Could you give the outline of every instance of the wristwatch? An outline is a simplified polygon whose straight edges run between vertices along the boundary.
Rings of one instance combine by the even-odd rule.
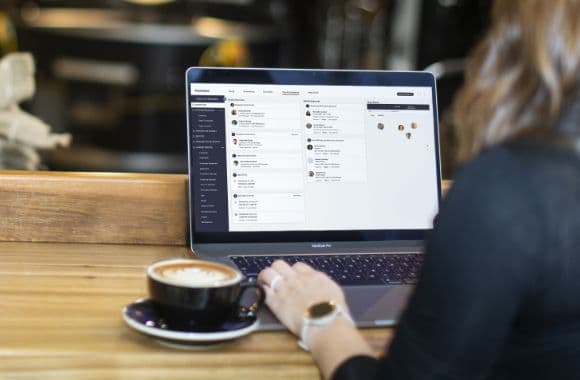
[[[307,335],[310,327],[322,327],[330,324],[339,317],[343,317],[354,325],[354,323],[347,311],[333,301],[325,301],[311,305],[305,312],[302,321],[300,335],[300,339],[297,344],[305,351],[310,351],[309,343],[307,340]]]

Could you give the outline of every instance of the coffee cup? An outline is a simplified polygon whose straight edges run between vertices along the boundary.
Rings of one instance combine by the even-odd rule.
[[[201,260],[181,259],[173,259],[154,263],[148,267],[147,272],[149,292],[150,298],[161,316],[170,328],[200,331],[210,331],[222,325],[229,320],[243,320],[255,318],[258,308],[263,305],[265,298],[264,289],[257,283],[244,281],[244,277],[241,272],[232,267],[223,264]],[[245,292],[250,289],[256,289],[257,300],[251,305],[246,306],[242,305]]]

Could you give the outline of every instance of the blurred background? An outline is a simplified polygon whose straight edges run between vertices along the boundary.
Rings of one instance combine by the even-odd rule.
[[[196,65],[347,69],[407,69],[432,71],[437,77],[441,125],[441,143],[444,177],[449,178],[452,172],[453,137],[445,116],[454,93],[463,78],[463,59],[487,28],[491,0],[211,0],[36,0],[16,1],[0,0],[0,56],[12,51],[30,51],[35,57],[37,90],[33,99],[24,105],[25,109],[49,124],[55,133],[72,133],[73,141],[70,147],[47,151],[42,156],[44,167],[51,170],[187,173],[184,95],[184,72],[187,67]]]

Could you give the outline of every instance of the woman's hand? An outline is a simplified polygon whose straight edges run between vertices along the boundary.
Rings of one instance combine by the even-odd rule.
[[[303,316],[308,307],[316,303],[327,301],[333,301],[348,312],[343,290],[336,283],[323,273],[318,271],[303,263],[297,263],[292,266],[283,261],[278,260],[259,274],[258,281],[263,284],[266,292],[266,303],[279,320],[295,335],[299,335]],[[309,329],[308,343],[314,359],[320,369],[324,379],[330,379],[338,366],[350,357],[361,355],[372,356],[372,350],[353,324],[344,318],[338,318],[328,325]]]
[[[282,260],[277,260],[272,265],[261,272],[258,277],[258,281],[264,285],[266,293],[266,303],[278,319],[292,332],[297,335],[299,334],[303,315],[307,308],[313,304],[325,301],[333,301],[344,309],[348,310],[342,289],[331,279],[323,273],[315,270],[306,264],[299,262],[291,266]]]

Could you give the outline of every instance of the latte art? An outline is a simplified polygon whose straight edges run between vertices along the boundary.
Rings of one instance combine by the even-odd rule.
[[[159,268],[158,273],[164,278],[179,285],[186,286],[205,286],[218,285],[233,279],[237,277],[235,272],[228,272],[209,266],[190,266],[176,265]]]

